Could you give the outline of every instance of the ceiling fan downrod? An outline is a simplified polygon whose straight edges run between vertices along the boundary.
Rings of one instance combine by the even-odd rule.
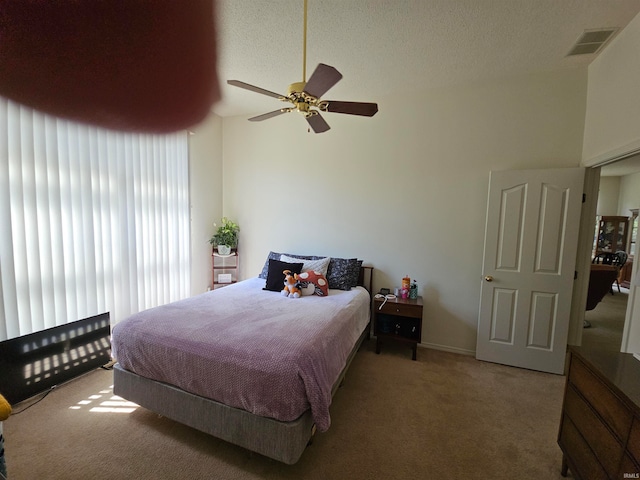
[[[304,0],[303,28],[303,68],[302,83],[305,84],[306,82],[306,55],[307,33],[307,1],[309,0]]]

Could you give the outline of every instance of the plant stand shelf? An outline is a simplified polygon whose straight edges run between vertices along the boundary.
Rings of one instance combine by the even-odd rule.
[[[214,289],[234,283],[238,282],[239,268],[239,254],[237,248],[232,248],[231,253],[227,255],[221,255],[214,250],[212,253],[212,289]]]

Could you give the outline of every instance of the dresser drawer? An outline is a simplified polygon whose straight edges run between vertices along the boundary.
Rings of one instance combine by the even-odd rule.
[[[637,416],[633,422],[628,440],[627,447],[628,452],[633,458],[638,465],[640,465],[640,420]]]
[[[629,427],[632,420],[632,414],[603,382],[590,371],[582,361],[575,356],[572,356],[569,380],[584,397],[587,401],[610,427],[621,442],[626,439]]]
[[[558,442],[567,457],[569,463],[569,467],[572,471],[574,477],[578,479],[601,480],[608,480],[608,476],[603,468],[593,455],[589,446],[571,421],[568,416],[563,415],[559,439]]]
[[[388,301],[379,309],[382,302],[376,301],[375,308],[380,310],[377,312],[388,314],[408,317],[417,318],[422,318],[422,306],[417,304],[397,303],[393,301]]]
[[[598,461],[612,478],[617,474],[624,451],[624,447],[610,431],[593,410],[575,390],[570,384],[566,390],[565,397],[564,412],[571,420],[583,438],[590,447]]]

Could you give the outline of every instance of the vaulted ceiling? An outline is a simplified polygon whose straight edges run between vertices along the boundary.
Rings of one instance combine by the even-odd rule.
[[[414,90],[588,65],[597,54],[566,56],[585,30],[613,27],[621,29],[640,11],[639,0],[308,0],[307,79],[319,61],[334,66],[343,74],[343,79],[330,91],[330,98],[338,100],[377,101],[388,94],[404,92],[409,100]],[[259,114],[277,109],[281,104],[275,99],[226,85],[226,79],[236,79],[279,93],[285,93],[290,83],[302,81],[303,0],[217,0],[217,22],[219,34],[219,69],[223,98],[213,109],[220,116]]]

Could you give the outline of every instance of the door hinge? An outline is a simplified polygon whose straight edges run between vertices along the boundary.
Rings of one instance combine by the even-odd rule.
[[[578,272],[576,271],[574,271],[574,279],[575,281],[578,277]]]
[[[586,201],[586,195],[584,192],[582,195],[582,203],[585,203]]]

